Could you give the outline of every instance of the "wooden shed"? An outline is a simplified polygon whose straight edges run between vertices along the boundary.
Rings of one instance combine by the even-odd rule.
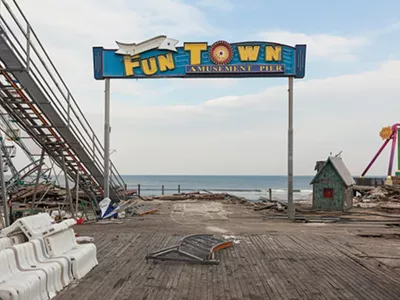
[[[313,209],[326,210],[344,211],[351,208],[353,203],[353,194],[352,187],[355,183],[355,182],[351,174],[340,157],[329,157],[323,165],[320,164],[317,173],[311,182],[313,186]]]

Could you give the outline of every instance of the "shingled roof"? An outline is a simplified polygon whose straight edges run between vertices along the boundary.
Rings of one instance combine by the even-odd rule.
[[[325,163],[317,173],[311,182],[312,185],[323,169],[330,163],[331,163],[343,181],[346,186],[347,187],[355,184],[357,182],[355,182],[353,177],[350,172],[345,165],[343,161],[340,157],[329,157]]]

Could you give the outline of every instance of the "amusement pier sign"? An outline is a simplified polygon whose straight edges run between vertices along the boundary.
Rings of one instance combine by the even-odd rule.
[[[293,78],[304,78],[305,74],[306,54],[306,45],[300,45],[292,46],[263,41],[230,43],[223,41],[218,41],[210,45],[205,42],[186,42],[180,47],[176,47],[179,41],[163,36],[159,36],[140,43],[125,43],[117,42],[118,49],[105,49],[101,47],[93,47],[94,71],[95,80],[106,80],[105,100],[105,195],[108,196],[109,175],[109,139],[110,129],[109,125],[110,103],[110,78],[130,78],[134,79],[149,78],[216,78],[261,77],[289,77],[289,120],[288,143],[288,194],[289,218],[294,219],[293,194]]]
[[[93,47],[94,63],[94,73],[96,79],[115,78],[171,78],[218,77],[288,77],[303,78],[305,74],[305,59],[306,45],[298,45],[294,47],[268,42],[247,42],[230,44],[224,41],[218,41],[209,46],[207,43],[191,42],[184,43],[183,47],[175,47],[178,41],[161,36],[136,44],[126,44],[117,42],[119,50],[110,50],[99,47]]]

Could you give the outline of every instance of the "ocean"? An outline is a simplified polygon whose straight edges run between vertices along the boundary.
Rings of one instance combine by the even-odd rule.
[[[272,198],[278,200],[287,201],[287,176],[254,176],[230,175],[232,176],[189,175],[185,176],[181,175],[122,175],[123,178],[129,189],[137,189],[140,183],[141,196],[162,195],[162,187],[164,184],[164,195],[177,193],[179,184],[181,192],[188,192],[206,190],[212,192],[226,192],[252,201],[256,201],[263,197],[269,197],[269,189],[272,189]],[[314,176],[294,176],[294,200],[308,200],[312,190],[311,181]]]

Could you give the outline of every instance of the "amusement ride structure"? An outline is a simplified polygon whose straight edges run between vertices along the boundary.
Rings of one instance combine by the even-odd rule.
[[[114,165],[110,162],[107,176],[105,176],[104,159],[104,147],[88,122],[61,76],[28,20],[15,0],[11,1],[0,0],[0,128],[1,132],[0,145],[2,160],[0,168],[0,178],[2,178],[2,199],[8,199],[6,195],[16,189],[33,175],[36,186],[39,182],[51,180],[51,173],[56,165],[69,180],[64,181],[68,190],[68,181],[72,182],[95,203],[107,196],[116,203],[125,196],[126,185]],[[14,162],[17,148],[21,149],[22,153],[28,157],[29,165],[19,170],[15,166]],[[40,148],[40,154],[32,152],[23,140],[29,139]],[[109,186],[109,195],[104,195],[105,186]],[[7,201],[3,201],[5,211]]]
[[[397,167],[396,177],[400,175],[400,138],[399,140],[400,134],[400,123],[397,123],[391,126],[384,127],[380,132],[380,136],[385,141],[361,175],[363,178],[365,175],[379,156],[387,145],[391,142],[391,149],[389,162],[387,176],[386,184],[391,184],[392,180],[392,172],[394,161],[396,149],[396,142],[397,144],[398,168]]]

